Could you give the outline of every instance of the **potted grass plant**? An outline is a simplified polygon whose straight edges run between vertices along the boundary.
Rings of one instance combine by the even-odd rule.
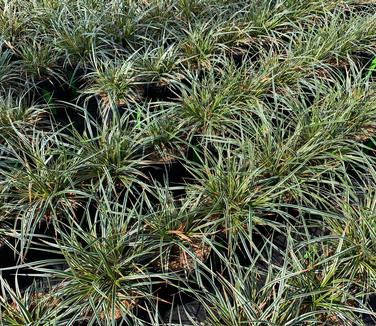
[[[151,1],[87,0],[0,0],[0,320],[2,325],[45,325],[230,326],[239,325],[370,326],[375,324],[375,185],[375,83],[376,19],[373,1],[295,0],[257,1],[165,0]]]

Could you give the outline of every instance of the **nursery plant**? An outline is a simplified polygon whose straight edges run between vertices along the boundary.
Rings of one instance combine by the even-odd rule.
[[[238,1],[216,0],[0,0],[0,326],[90,325],[193,326],[293,326],[370,326],[376,324],[376,2],[363,0],[264,0]]]

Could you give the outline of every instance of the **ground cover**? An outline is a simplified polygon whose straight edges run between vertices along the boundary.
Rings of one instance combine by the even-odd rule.
[[[209,326],[292,325],[376,325],[376,1],[270,0],[246,1],[208,0],[0,0],[0,325],[205,325]]]

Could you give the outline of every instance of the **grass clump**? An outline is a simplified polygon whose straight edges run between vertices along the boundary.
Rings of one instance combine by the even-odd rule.
[[[213,1],[209,0],[111,1],[0,0],[0,320],[2,325],[308,325],[374,325],[376,321],[376,177],[375,162],[376,106],[375,102],[376,8],[372,1],[288,1]]]

